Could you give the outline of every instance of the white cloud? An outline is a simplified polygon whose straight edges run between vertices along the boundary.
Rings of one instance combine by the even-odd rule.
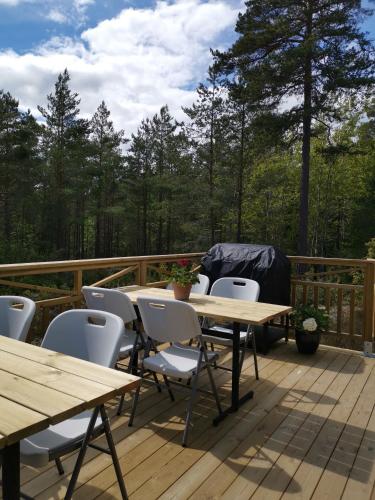
[[[32,4],[35,18],[41,18],[48,19],[54,22],[63,23],[68,23],[80,26],[86,19],[86,11],[88,6],[94,4],[96,0],[0,0],[0,7],[2,6],[15,7],[13,8],[21,7],[21,4]]]
[[[16,6],[24,0],[0,0],[0,7],[1,5],[12,6]]]
[[[68,19],[67,18],[62,12],[57,9],[51,9],[46,16],[46,18],[54,22],[59,23],[66,23]]]
[[[95,3],[95,0],[74,0],[74,4],[76,8],[79,8],[87,6],[91,4]]]
[[[3,88],[20,100],[20,104],[36,113],[37,104],[46,105],[46,95],[52,91],[58,74],[67,67],[71,75],[71,88],[80,94],[82,116],[90,117],[104,98],[110,109],[115,125],[129,133],[135,131],[141,119],[158,112],[162,105],[168,104],[172,113],[179,119],[184,118],[180,107],[189,105],[194,101],[196,84],[204,79],[211,58],[209,48],[218,46],[224,30],[233,28],[238,12],[238,7],[224,0],[206,2],[202,0],[177,0],[173,3],[160,1],[152,8],[137,9],[126,8],[115,18],[101,22],[97,26],[82,33],[80,41],[64,38],[54,38],[34,52],[21,55],[11,51],[0,53],[0,70]]]

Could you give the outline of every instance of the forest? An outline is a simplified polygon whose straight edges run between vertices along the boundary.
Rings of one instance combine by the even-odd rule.
[[[358,6],[360,2],[270,0],[265,4],[259,0],[250,0],[237,22],[238,39],[226,53],[213,51],[213,61],[206,80],[198,86],[195,103],[184,109],[186,120],[178,123],[165,104],[155,116],[143,119],[137,131],[129,136],[124,122],[123,130],[115,130],[108,107],[103,100],[89,121],[80,116],[80,97],[74,90],[74,76],[66,69],[56,76],[55,86],[47,97],[47,108],[39,107],[42,120],[20,109],[18,100],[6,88],[0,91],[0,263],[205,251],[216,242],[238,242],[276,245],[288,254],[361,258],[367,255],[366,243],[375,237],[375,147],[374,48],[359,26],[360,17],[371,14]]]

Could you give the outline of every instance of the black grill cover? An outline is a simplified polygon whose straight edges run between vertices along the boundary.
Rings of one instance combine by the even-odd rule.
[[[260,292],[259,301],[261,302],[285,305],[290,305],[290,262],[286,256],[276,247],[264,245],[241,244],[225,243],[220,243],[213,246],[202,259],[202,272],[208,276],[211,284],[218,279],[224,277],[239,277],[252,279],[258,282],[260,286]]]

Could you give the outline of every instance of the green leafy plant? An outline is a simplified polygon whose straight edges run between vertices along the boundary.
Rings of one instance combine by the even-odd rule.
[[[169,283],[173,282],[183,287],[194,284],[199,282],[198,271],[194,270],[194,264],[190,261],[186,259],[183,259],[172,265],[169,268],[165,266],[161,266],[162,272],[165,278]]]
[[[301,330],[313,334],[318,333],[318,331],[325,330],[328,328],[329,320],[328,314],[323,306],[318,308],[317,308],[310,304],[303,305],[298,305],[294,310],[291,316],[293,324],[296,330]]]

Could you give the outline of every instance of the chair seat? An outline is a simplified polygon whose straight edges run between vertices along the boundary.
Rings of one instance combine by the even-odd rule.
[[[177,343],[153,356],[148,357],[144,359],[144,368],[167,376],[180,378],[186,380],[191,378],[196,373],[197,369],[198,360],[200,352],[199,348],[187,346]],[[218,358],[218,354],[214,352],[208,352],[207,354],[210,362],[215,360]],[[204,360],[201,366],[205,365]]]
[[[121,344],[119,352],[119,358],[121,359],[125,358],[129,355],[133,348],[136,340],[136,333],[132,330],[126,329],[121,341]]]
[[[69,446],[72,447],[75,442],[81,442],[87,430],[92,414],[92,410],[88,410],[69,419],[48,428],[36,434],[29,438],[23,439],[20,443],[20,454],[22,463],[36,467],[42,467],[48,464],[52,457],[59,456],[60,451],[63,453]],[[99,415],[94,428],[97,429],[103,424],[100,415]]]
[[[204,341],[208,343],[212,343],[220,345],[228,346],[232,346],[232,339],[221,338],[214,335],[202,335]],[[217,325],[210,327],[210,331],[215,331],[228,334],[233,335],[233,331],[232,329]],[[240,331],[240,343],[245,342],[247,337],[247,331]]]

